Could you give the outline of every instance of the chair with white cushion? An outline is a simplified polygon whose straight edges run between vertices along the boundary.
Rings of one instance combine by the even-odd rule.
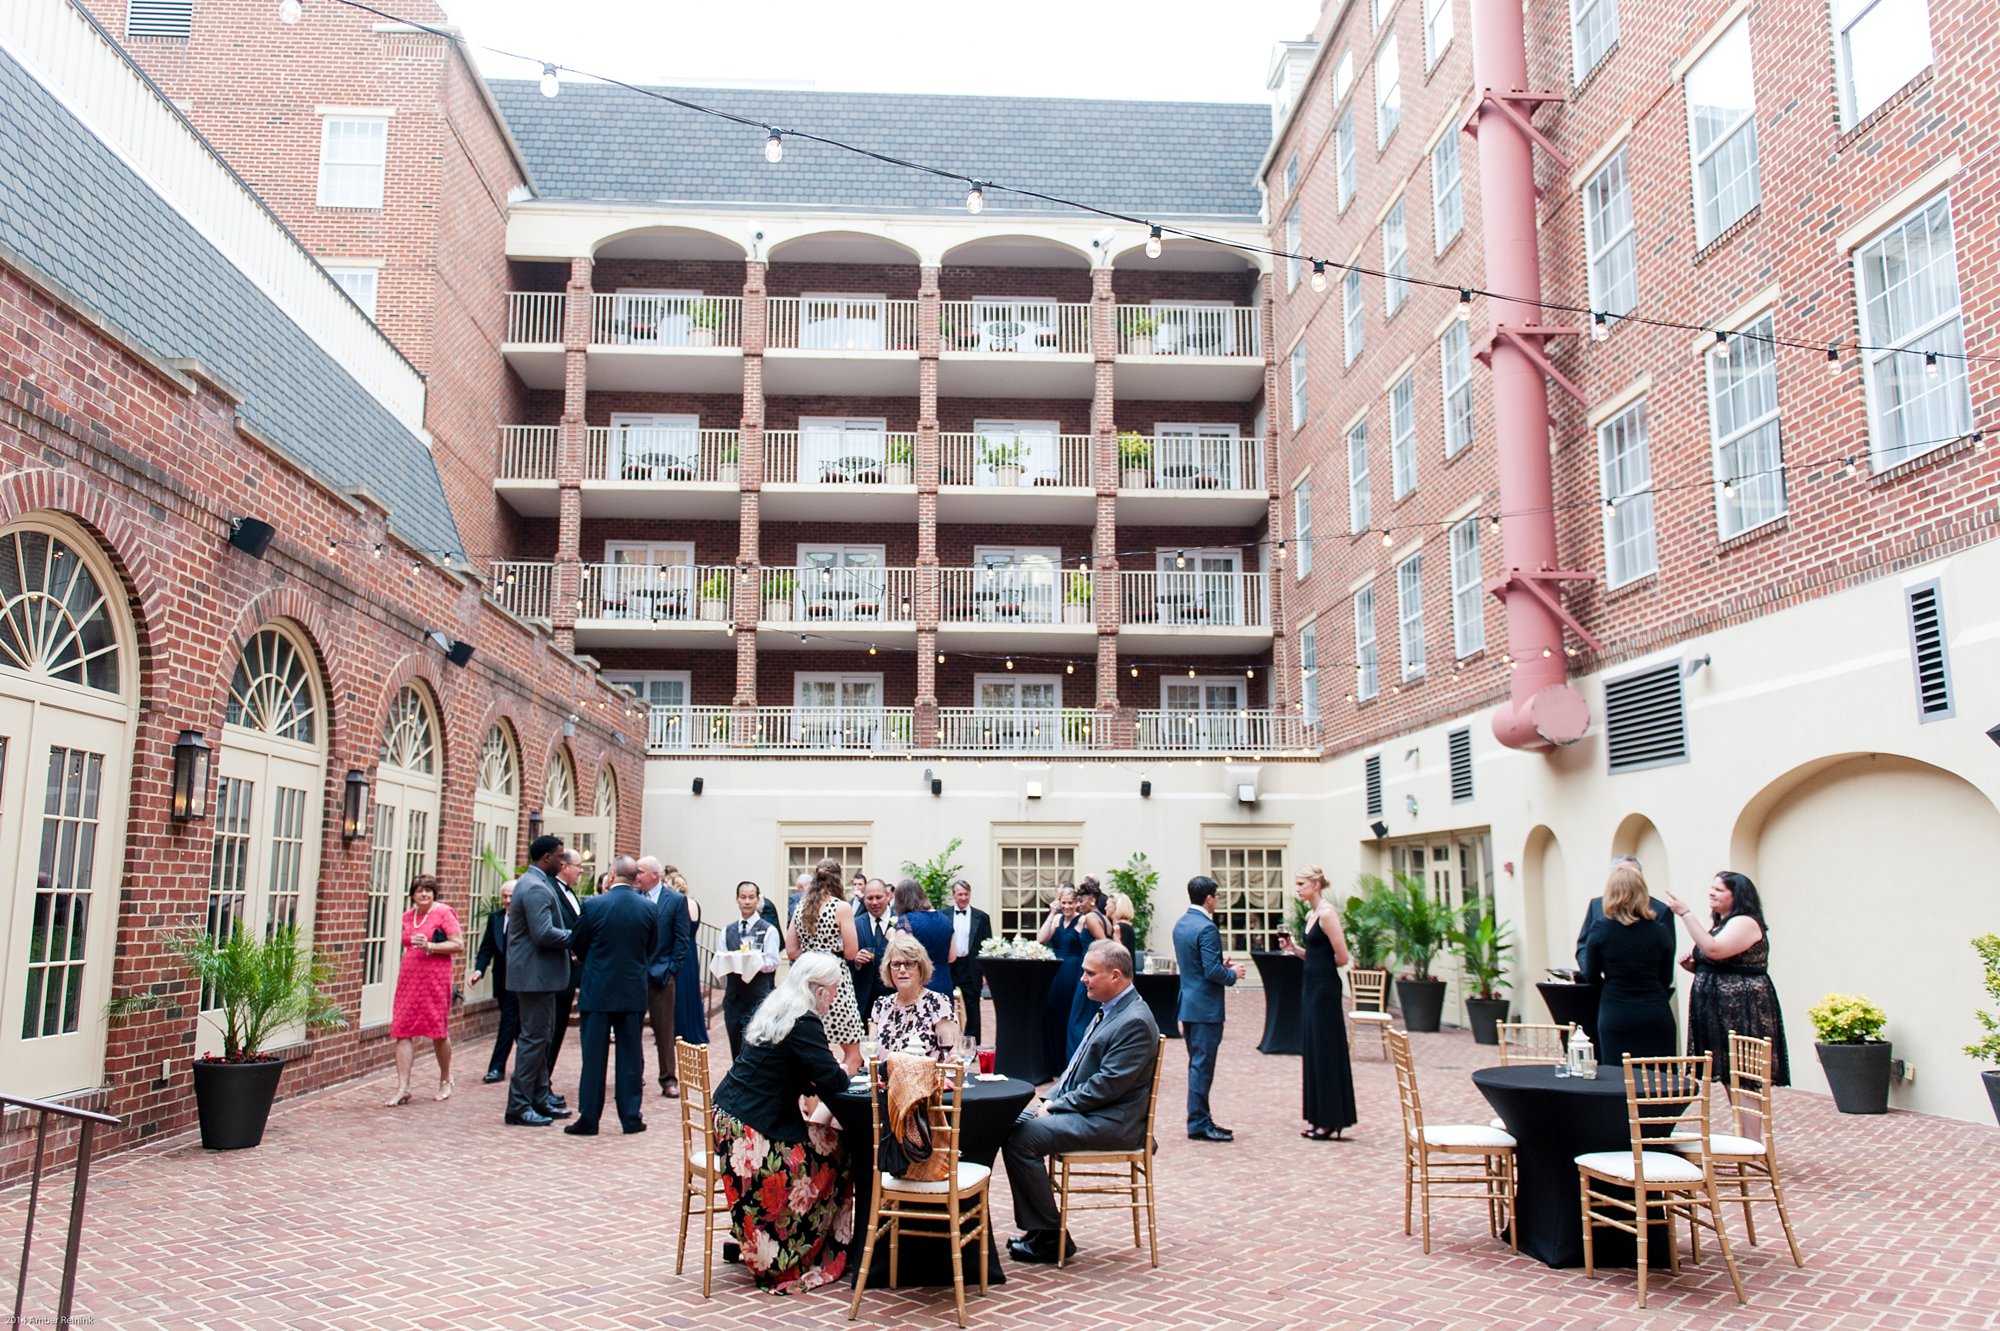
[[[1430,1252],[1431,1223],[1430,1208],[1433,1197],[1486,1201],[1491,1233],[1498,1234],[1504,1224],[1511,1245],[1518,1251],[1515,1211],[1515,1139],[1505,1131],[1482,1125],[1425,1123],[1407,1032],[1388,1030],[1385,1035],[1396,1076],[1404,1127],[1404,1163],[1405,1235],[1412,1233],[1412,1197],[1421,1199],[1423,1252]]]
[[[1775,1151],[1771,1086],[1772,1042],[1764,1038],[1743,1036],[1730,1032],[1731,1133],[1711,1133],[1710,1154],[1714,1176],[1725,1201],[1741,1204],[1749,1244],[1757,1245],[1751,1204],[1761,1202],[1775,1205],[1796,1266],[1804,1265],[1789,1217]]]
[[[1353,995],[1353,1005],[1348,1014],[1350,1053],[1353,1047],[1355,1031],[1372,1027],[1379,1034],[1384,1059],[1390,1057],[1388,1035],[1393,1027],[1393,1018],[1387,1009],[1388,971],[1356,969],[1349,972],[1349,982]]]
[[[1141,1211],[1154,1269],[1159,1266],[1154,1184],[1158,1092],[1164,1063],[1166,1036],[1159,1037],[1144,1134],[1139,1146],[1129,1150],[1084,1150],[1051,1156],[1052,1186],[1059,1203],[1059,1234],[1067,1236],[1071,1212],[1105,1209],[1130,1210],[1135,1249],[1141,1245]],[[1073,1204],[1072,1197],[1105,1196],[1116,1200]],[[1066,1263],[1069,1244],[1065,1241],[1058,1244],[1058,1269]]]
[[[1648,1229],[1663,1222],[1668,1227],[1671,1270],[1679,1272],[1678,1221],[1688,1221],[1693,1261],[1700,1261],[1699,1230],[1708,1227],[1716,1236],[1739,1303],[1747,1301],[1720,1212],[1712,1165],[1709,1111],[1711,1060],[1707,1054],[1693,1057],[1626,1058],[1624,1066],[1631,1149],[1588,1153],[1574,1157],[1579,1174],[1586,1275],[1594,1275],[1594,1229],[1606,1226],[1635,1236],[1638,1306],[1646,1307],[1648,1278]]]
[[[688,1231],[693,1216],[698,1208],[703,1224],[703,1297],[709,1298],[717,1220],[721,1216],[726,1224],[730,1209],[722,1186],[727,1170],[714,1155],[714,1122],[707,1044],[690,1044],[676,1036],[675,1045],[676,1072],[681,1094],[681,1122],[684,1156],[684,1170],[676,1274],[683,1272]]]

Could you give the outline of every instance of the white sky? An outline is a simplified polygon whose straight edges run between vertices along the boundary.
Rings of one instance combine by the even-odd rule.
[[[1319,0],[1130,0],[1114,6],[1065,0],[872,0],[832,4],[823,0],[453,0],[439,0],[470,40],[632,82],[815,87],[834,90],[1261,102],[1273,44],[1309,36]],[[479,53],[480,66],[492,77],[534,77],[540,68]],[[374,0],[381,8],[395,10],[394,0]]]

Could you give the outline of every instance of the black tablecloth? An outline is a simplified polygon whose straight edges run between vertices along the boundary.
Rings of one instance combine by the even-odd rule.
[[[1600,987],[1594,984],[1583,984],[1554,981],[1541,981],[1536,986],[1554,1022],[1580,1025],[1595,1047],[1601,1047],[1597,1027]]]
[[[995,1016],[993,1039],[996,1072],[1039,1085],[1061,1071],[1043,1067],[1042,1030],[1044,1002],[1053,977],[1061,965],[1060,961],[981,957],[981,972],[993,1000]]]
[[[1140,973],[1134,977],[1136,987],[1154,1017],[1160,1033],[1170,1039],[1181,1039],[1178,1017],[1179,975],[1166,973]]]
[[[1629,1151],[1631,1141],[1622,1066],[1601,1066],[1596,1079],[1558,1078],[1552,1065],[1519,1065],[1475,1070],[1472,1080],[1516,1139],[1518,1236],[1521,1251],[1555,1268],[1583,1265],[1579,1178],[1573,1157],[1592,1151]],[[1636,1266],[1636,1248],[1631,1235],[1599,1227],[1595,1232],[1595,1264],[1602,1266]],[[1665,1267],[1671,1258],[1664,1223],[1649,1231],[1649,1265]]]
[[[1251,952],[1251,958],[1256,967],[1265,994],[1265,1025],[1258,1049],[1265,1054],[1298,1055],[1303,1051],[1302,1008],[1303,958],[1286,953],[1268,952]]]
[[[961,1156],[964,1161],[992,1167],[1013,1124],[1034,1095],[1033,1084],[1012,1078],[1005,1081],[983,1082],[975,1080],[967,1084],[961,1126]],[[856,1184],[855,1226],[849,1254],[850,1271],[857,1273],[872,1216],[872,1174],[875,1144],[871,1106],[866,1090],[853,1089],[826,1102],[839,1123],[854,1165]],[[899,1285],[952,1285],[949,1249],[942,1239],[905,1235],[899,1262]],[[870,1286],[886,1287],[888,1280],[888,1243],[879,1243],[869,1279]],[[989,1222],[989,1285],[1006,1282],[993,1230]],[[967,1265],[966,1279],[976,1282],[976,1266]],[[976,1262],[976,1254],[966,1252],[967,1263]]]

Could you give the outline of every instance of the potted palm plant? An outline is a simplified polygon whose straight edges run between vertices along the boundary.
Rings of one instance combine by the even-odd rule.
[[[1341,908],[1341,921],[1350,956],[1350,973],[1371,971],[1381,973],[1387,979],[1390,950],[1390,934],[1382,912],[1382,900],[1390,889],[1378,876],[1361,874],[1356,881],[1361,893],[1349,896]]]
[[[1065,623],[1082,624],[1091,622],[1094,592],[1093,575],[1087,571],[1065,573],[1063,617]]]
[[[267,1041],[290,1028],[335,1029],[346,1025],[346,1017],[326,990],[336,974],[332,961],[308,945],[296,926],[280,925],[261,938],[245,931],[239,920],[225,939],[198,928],[169,933],[165,941],[195,987],[204,1016],[221,1027],[223,1054],[197,1057],[192,1068],[202,1146],[212,1150],[248,1149],[260,1144],[285,1064],[282,1056],[266,1051]],[[114,997],[107,1012],[114,1021],[157,1009],[183,1013],[181,1004],[156,988]]]
[[[1450,937],[1452,945],[1461,961],[1467,990],[1465,998],[1468,1022],[1477,1044],[1498,1045],[1497,1024],[1507,1018],[1510,1001],[1498,991],[1511,985],[1505,974],[1508,953],[1513,949],[1505,927],[1498,920],[1493,903],[1486,897],[1476,897],[1462,905],[1459,924]]]
[[[702,581],[699,588],[699,617],[705,621],[723,621],[727,616],[731,587],[729,573],[718,569],[708,574]]]
[[[894,486],[907,486],[912,484],[914,448],[911,440],[905,437],[891,437],[886,444],[886,484]]]
[[[721,310],[718,302],[703,299],[691,301],[686,309],[689,324],[688,345],[695,347],[711,347],[715,345],[721,320]]]
[[[1128,489],[1149,488],[1151,481],[1151,467],[1153,448],[1151,441],[1137,431],[1128,430],[1120,432],[1117,438],[1121,488]]]
[[[1138,356],[1151,356],[1155,349],[1154,337],[1159,325],[1157,316],[1142,310],[1128,309],[1120,313],[1119,323],[1121,335],[1121,353]]]
[[[767,622],[789,622],[793,617],[793,603],[797,584],[796,573],[787,569],[771,569],[764,572],[762,579],[763,619]]]
[[[1980,1073],[1996,1117],[2000,1117],[2000,1017],[1979,1008],[1975,1014],[1985,1033],[1980,1040],[1965,1047],[1965,1053],[1988,1066]],[[1980,956],[1984,969],[1984,988],[1989,996],[2000,1003],[2000,934],[1988,933],[1972,939],[1972,944]]]
[[[1453,925],[1451,908],[1432,897],[1422,877],[1396,873],[1393,888],[1383,894],[1380,907],[1397,961],[1406,969],[1397,978],[1397,989],[1407,1031],[1434,1032],[1440,1029],[1446,984],[1431,974],[1431,963],[1449,940]]]
[[[1887,1018],[1882,1008],[1861,996],[1831,993],[1807,1010],[1816,1034],[1816,1051],[1838,1111],[1853,1114],[1886,1114],[1891,1068],[1892,1044],[1879,1038]]]
[[[1020,480],[1025,446],[1018,434],[1009,442],[994,441],[982,435],[978,462],[994,471],[996,484],[1003,486],[1017,486]]]

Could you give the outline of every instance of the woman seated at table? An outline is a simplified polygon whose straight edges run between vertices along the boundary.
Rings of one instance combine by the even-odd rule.
[[[880,965],[883,978],[895,991],[876,1000],[870,1020],[870,1032],[883,1054],[919,1048],[935,1059],[956,1046],[961,1036],[950,1000],[928,986],[934,966],[925,946],[909,933],[892,933]]]
[[[848,1088],[849,1075],[830,1047],[822,1017],[840,993],[842,964],[822,951],[800,956],[746,1026],[743,1051],[715,1092],[714,1151],[727,1170],[724,1184],[734,1237],[758,1288],[784,1294],[803,1292],[843,1276],[854,1225],[853,1171],[836,1126],[807,1123],[799,1111],[801,1096],[833,1097]]]
[[[891,902],[896,916],[894,928],[905,935],[914,937],[925,950],[930,962],[927,972],[929,987],[949,1001],[951,993],[950,964],[957,959],[952,918],[948,913],[935,910],[921,885],[909,878],[898,883]]]
[[[1599,1058],[1602,1065],[1617,1066],[1627,1057],[1664,1057],[1676,1054],[1676,1030],[1671,993],[1674,963],[1672,935],[1658,926],[1644,878],[1633,862],[1615,862],[1603,893],[1603,917],[1593,922],[1585,937],[1582,958],[1582,979],[1601,985],[1598,1016]]]

